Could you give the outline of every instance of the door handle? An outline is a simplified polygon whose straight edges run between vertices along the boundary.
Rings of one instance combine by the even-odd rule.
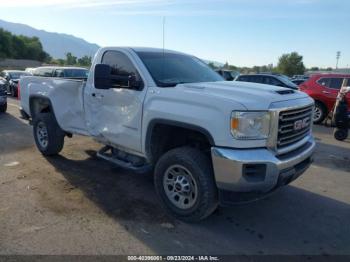
[[[327,94],[331,94],[331,92],[327,91],[322,91],[322,93]]]
[[[92,95],[91,93],[92,97],[100,99],[102,99],[104,96],[101,94],[92,93]]]

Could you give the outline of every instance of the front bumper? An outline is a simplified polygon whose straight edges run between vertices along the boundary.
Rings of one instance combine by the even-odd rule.
[[[239,193],[249,193],[266,194],[281,186],[286,185],[298,177],[309,167],[312,162],[312,156],[315,149],[315,141],[311,135],[307,142],[301,147],[293,151],[283,155],[277,156],[271,151],[267,149],[233,149],[214,147],[211,150],[214,171],[216,183],[219,190],[228,191]]]

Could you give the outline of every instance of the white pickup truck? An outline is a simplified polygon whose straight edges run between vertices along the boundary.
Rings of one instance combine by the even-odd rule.
[[[257,199],[292,181],[302,174],[311,164],[315,143],[311,133],[312,127],[313,100],[302,92],[268,85],[240,82],[227,82],[200,60],[192,56],[168,50],[144,48],[128,48],[106,47],[96,53],[87,81],[39,77],[27,77],[20,80],[22,113],[32,120],[36,145],[44,156],[57,155],[63,147],[65,135],[70,137],[74,134],[90,136],[104,145],[97,156],[123,167],[138,171],[153,170],[155,189],[165,209],[176,218],[186,221],[197,221],[206,217],[214,211],[219,203],[226,204]]]

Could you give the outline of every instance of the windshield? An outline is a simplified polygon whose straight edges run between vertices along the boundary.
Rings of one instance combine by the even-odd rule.
[[[26,72],[12,72],[10,73],[9,74],[11,79],[18,79],[22,76],[28,76],[32,75]]]
[[[203,62],[197,58],[191,56],[179,54],[170,53],[166,52],[137,52],[142,61],[150,73],[152,77],[158,86],[165,87],[170,87],[175,86],[182,83],[192,83],[207,82],[224,81],[224,79],[209,67]]]
[[[293,87],[297,87],[297,85],[289,80],[289,78],[285,76],[277,76],[278,79],[288,86]]]

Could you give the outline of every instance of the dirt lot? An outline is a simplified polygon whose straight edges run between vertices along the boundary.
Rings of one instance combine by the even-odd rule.
[[[350,254],[350,141],[338,142],[333,139],[331,129],[317,126],[314,130],[318,145],[314,164],[300,179],[265,199],[254,203],[227,208],[220,208],[208,219],[198,224],[185,224],[174,220],[167,216],[157,202],[150,175],[134,174],[116,167],[95,157],[95,152],[101,147],[89,138],[81,137],[67,138],[65,146],[60,156],[52,158],[44,158],[35,148],[32,136],[32,127],[19,118],[18,110],[14,105],[18,102],[11,99],[8,113],[0,115],[0,254],[256,254]]]

